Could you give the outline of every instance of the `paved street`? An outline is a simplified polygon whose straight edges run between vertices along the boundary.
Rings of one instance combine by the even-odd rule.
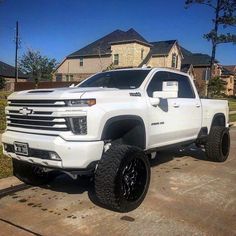
[[[132,235],[218,235],[236,235],[236,137],[236,129],[231,129],[231,154],[226,163],[213,163],[205,160],[204,153],[193,148],[182,152],[171,150],[161,153],[153,163],[150,189],[144,202],[139,208],[132,212],[123,214],[117,213],[101,208],[97,204],[92,191],[92,187],[83,180],[74,181],[64,176],[57,179],[50,186],[42,188],[33,187],[11,194],[0,199],[0,235],[49,235]]]

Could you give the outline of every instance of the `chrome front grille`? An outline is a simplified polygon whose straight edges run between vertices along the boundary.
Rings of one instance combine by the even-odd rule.
[[[66,101],[50,100],[8,100],[8,106],[6,110],[7,126],[10,127],[16,127],[20,128],[48,130],[59,131],[66,131],[70,130],[69,126],[69,122],[67,122],[67,117],[59,117],[54,115],[53,111],[57,107],[62,107],[66,106]]]
[[[66,106],[66,102],[62,100],[9,100],[8,102],[8,106],[26,106],[37,107],[61,107]]]

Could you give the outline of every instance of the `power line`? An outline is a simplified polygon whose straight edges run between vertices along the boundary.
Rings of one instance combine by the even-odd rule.
[[[18,57],[19,41],[19,33],[18,24],[18,20],[16,23],[16,27],[15,42],[15,83],[17,83],[18,79]]]

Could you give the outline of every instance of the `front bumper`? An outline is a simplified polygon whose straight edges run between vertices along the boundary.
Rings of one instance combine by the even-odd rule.
[[[16,159],[35,164],[40,165],[51,168],[68,169],[85,169],[92,163],[100,160],[103,152],[104,142],[102,141],[93,141],[89,142],[87,141],[83,142],[79,141],[67,141],[63,139],[59,136],[39,135],[33,134],[23,133],[11,131],[6,131],[2,136],[2,140],[3,144],[7,144],[14,145],[14,142],[18,142],[27,143],[30,150],[37,150],[42,151],[42,156],[45,151],[57,153],[61,160],[54,160],[46,159],[43,155],[40,159],[40,156],[25,156],[16,154],[11,151],[7,151],[4,149],[3,153],[6,155]]]

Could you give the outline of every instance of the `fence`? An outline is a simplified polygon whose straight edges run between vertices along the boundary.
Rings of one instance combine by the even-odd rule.
[[[39,82],[37,89],[53,88],[68,87],[73,84],[77,84],[80,82],[76,82],[70,81],[72,82]],[[15,84],[15,91],[20,91],[25,90],[36,89],[35,83],[33,82],[20,82]]]

